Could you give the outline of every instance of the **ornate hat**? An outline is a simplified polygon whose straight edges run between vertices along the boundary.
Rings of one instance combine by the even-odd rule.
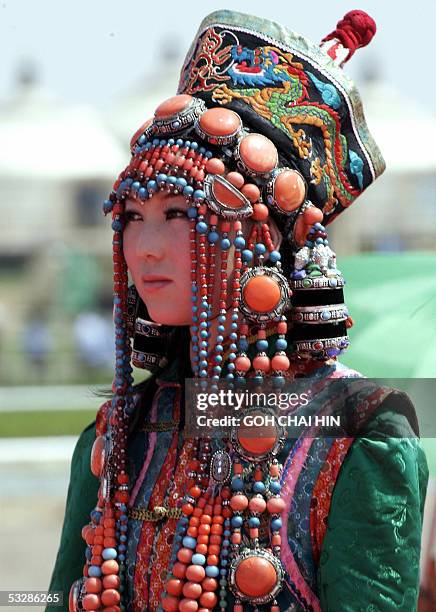
[[[309,200],[323,211],[325,226],[355,200],[383,171],[385,166],[379,150],[369,132],[364,117],[360,97],[354,85],[340,66],[353,55],[355,48],[368,44],[375,32],[375,23],[362,11],[350,11],[338,25],[336,30],[326,37],[320,46],[276,23],[232,11],[217,11],[205,18],[187,55],[181,74],[178,93],[189,94],[204,101],[207,107],[221,106],[236,111],[249,130],[263,134],[273,141],[286,165],[298,169],[307,182]]]

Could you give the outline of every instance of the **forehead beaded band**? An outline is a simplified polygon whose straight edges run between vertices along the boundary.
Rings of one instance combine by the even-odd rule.
[[[363,121],[358,94],[339,68],[357,49],[370,41],[376,26],[363,12],[350,12],[324,41],[321,48],[274,23],[227,11],[212,14],[204,20],[182,70],[178,94],[162,103],[131,139],[131,161],[119,176],[103,209],[113,217],[114,307],[116,362],[112,404],[92,450],[91,470],[101,481],[96,507],[82,533],[87,545],[84,576],[71,586],[69,610],[122,610],[128,536],[129,477],[126,453],[129,421],[134,410],[132,364],[155,371],[164,362],[166,341],[172,330],[148,320],[147,312],[134,287],[129,290],[127,268],[123,254],[124,200],[135,197],[144,207],[161,190],[187,199],[190,243],[192,307],[191,336],[193,374],[200,383],[226,378],[231,385],[243,387],[249,379],[259,386],[266,377],[279,390],[301,367],[335,358],[348,346],[347,329],[352,323],[343,300],[344,281],[327,238],[326,225],[342,212],[384,170],[384,163]],[[161,604],[163,611],[210,612],[217,606],[227,610],[227,586],[234,596],[233,612],[268,604],[270,612],[279,612],[278,599],[286,577],[281,561],[282,527],[281,465],[276,457],[284,445],[284,432],[277,425],[255,438],[235,427],[227,444],[213,454],[210,438],[189,441],[191,453],[187,476],[187,492],[180,506],[183,515],[176,526],[175,543]],[[302,610],[314,609],[300,592],[294,595]],[[272,219],[283,237],[280,247],[273,241]],[[217,334],[211,335],[211,322],[217,318]],[[263,415],[269,408],[256,409]]]

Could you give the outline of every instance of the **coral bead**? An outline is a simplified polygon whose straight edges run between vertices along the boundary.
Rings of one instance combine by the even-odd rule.
[[[201,585],[204,591],[214,591],[218,588],[218,583],[216,579],[210,577],[206,577],[202,582]]]
[[[306,188],[305,182],[300,173],[295,170],[285,170],[276,177],[274,184],[274,196],[279,208],[285,212],[291,212],[300,206],[305,198]]]
[[[255,172],[262,173],[270,173],[275,167],[278,160],[278,155],[276,147],[271,140],[261,134],[251,133],[244,137],[240,143],[239,148],[239,153],[242,160],[246,167]]]
[[[249,510],[253,512],[262,513],[266,508],[266,504],[265,500],[261,497],[254,497],[250,500],[249,505]]]
[[[181,547],[177,553],[177,558],[180,562],[185,563],[190,563],[192,558],[193,552],[192,550],[184,547],[182,549]]]
[[[138,139],[152,123],[153,121],[152,119],[148,119],[133,135],[130,142],[130,148],[133,149],[133,148],[136,144],[136,142]]]
[[[186,598],[197,599],[199,598],[202,592],[202,588],[200,584],[193,582],[187,582],[183,587],[183,594]]]
[[[197,544],[196,548],[196,552],[202,554],[206,554],[208,550],[208,548],[207,544]]]
[[[266,373],[270,370],[270,360],[266,355],[264,356],[260,355],[262,356],[256,356],[253,360],[252,365],[255,370],[259,370]]]
[[[281,544],[281,536],[278,534],[274,534],[271,539],[271,542],[272,546],[280,546]]]
[[[230,500],[230,505],[233,510],[237,511],[241,511],[246,509],[248,505],[248,500],[246,496],[244,495],[234,495]]]
[[[244,449],[254,455],[261,455],[270,451],[274,446],[277,440],[277,431],[274,426],[264,425],[254,425],[241,425],[238,429],[237,433],[238,441]],[[256,418],[260,414],[256,410],[252,414],[253,418]]]
[[[179,599],[173,596],[166,595],[162,600],[162,607],[165,612],[177,612],[179,608]]]
[[[225,166],[223,162],[219,159],[217,158],[210,158],[206,164],[205,168],[207,173],[214,174],[223,175],[225,171]]]
[[[255,597],[267,595],[275,587],[277,580],[277,574],[275,569],[271,562],[266,559],[256,556],[251,556],[240,562],[235,573],[235,580],[238,587],[242,592],[248,596]]]
[[[279,465],[277,464],[272,464],[270,467],[269,471],[271,476],[276,477],[279,475],[280,471]]]
[[[216,555],[208,555],[207,560],[207,565],[218,565],[219,563],[219,557]]]
[[[268,219],[269,213],[267,206],[263,204],[255,204],[253,208],[253,212],[252,217],[255,221],[265,221]]]
[[[203,592],[200,598],[200,604],[205,607],[212,609],[217,605],[218,599],[215,593],[214,593],[210,591],[205,591],[207,592]]]
[[[167,581],[166,586],[166,590],[170,595],[177,596],[181,595],[183,587],[183,583],[181,579],[173,578],[172,578]]]
[[[272,497],[268,500],[267,505],[268,512],[272,514],[278,514],[282,512],[285,506],[285,502],[282,498],[278,497]]]
[[[217,107],[206,110],[201,117],[199,121],[200,128],[209,136],[228,136],[234,134],[241,126],[241,119],[234,111]]]
[[[285,355],[276,355],[272,358],[271,363],[272,369],[282,371],[286,371],[288,370],[290,366],[290,362],[289,358]]]
[[[186,577],[189,581],[194,582],[201,582],[205,577],[205,570],[203,566],[197,565],[190,565],[186,570]]]
[[[173,567],[173,575],[177,578],[182,579],[185,577],[187,569],[187,565],[185,563],[177,562],[176,562]]]
[[[171,117],[176,114],[188,107],[192,100],[192,96],[185,94],[175,95],[161,103],[157,108],[154,115],[156,119],[165,119]]]
[[[304,223],[307,224],[313,224],[317,222],[321,222],[323,218],[323,214],[321,210],[315,206],[310,206],[304,211],[303,215]]]
[[[183,504],[182,509],[183,513],[188,516],[192,514],[194,509],[195,508],[191,505],[193,504],[185,503],[187,504]]]
[[[188,598],[184,598],[186,599],[181,600],[179,604],[179,608],[180,612],[197,612],[199,607],[197,601],[194,599]]]
[[[260,195],[260,191],[256,184],[250,183],[246,183],[241,189],[241,191],[246,198],[252,203],[256,203],[259,199]],[[267,219],[268,215],[267,213],[266,217]]]
[[[251,365],[251,363],[250,359],[246,356],[240,356],[236,358],[235,363],[235,367],[237,371],[246,372],[250,369]]]
[[[276,280],[265,275],[250,277],[243,290],[243,298],[247,305],[254,311],[264,313],[273,310],[279,303],[281,296],[280,288]]]
[[[114,589],[107,589],[102,592],[101,597],[101,602],[106,606],[118,605],[120,601],[120,595],[118,591]]]
[[[118,564],[115,560],[109,560],[104,562],[101,566],[101,570],[103,574],[118,574],[119,569],[119,565]]]
[[[287,330],[287,325],[286,321],[280,321],[277,326],[277,330],[278,334],[286,334]]]
[[[85,584],[85,591],[88,593],[92,593],[96,594],[101,592],[102,588],[102,581],[98,578],[94,577],[91,577],[86,579]]]
[[[99,596],[95,594],[86,594],[82,601],[82,605],[85,610],[98,610],[100,607],[101,602]]]
[[[104,436],[98,436],[95,440],[92,447],[91,454],[91,470],[94,476],[99,477],[101,476],[104,465],[105,455],[105,446],[106,444]]]
[[[227,181],[229,181],[232,185],[238,189],[242,189],[241,188],[244,184],[244,177],[238,172],[229,172],[225,177]]]
[[[114,574],[110,574],[103,577],[103,585],[104,589],[118,589],[120,585],[120,577]]]

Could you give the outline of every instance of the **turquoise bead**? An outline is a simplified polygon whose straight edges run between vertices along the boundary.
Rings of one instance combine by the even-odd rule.
[[[256,347],[258,351],[266,351],[268,348],[268,341],[266,340],[258,340],[256,343]]]
[[[196,228],[196,229],[199,234],[204,234],[206,233],[208,229],[208,225],[205,222],[201,221],[197,223]]]
[[[196,545],[196,539],[190,536],[185,536],[183,539],[183,546],[190,549],[195,549]]]
[[[206,557],[203,554],[197,553],[192,556],[192,564],[201,565],[205,565],[206,561]]]
[[[231,523],[232,527],[241,527],[243,523],[243,518],[240,516],[233,516],[231,520]]]
[[[265,490],[265,486],[263,482],[261,481],[256,481],[253,486],[253,491],[256,493],[263,493]]]
[[[103,559],[108,560],[116,559],[117,555],[117,552],[115,548],[106,548],[102,551],[102,555]]]
[[[244,484],[242,479],[238,477],[234,477],[231,483],[231,486],[232,490],[236,491],[240,491],[243,490]]]
[[[270,489],[271,493],[276,494],[280,493],[281,489],[281,485],[279,481],[277,480],[271,480],[269,484],[269,491]]]
[[[274,532],[275,531],[279,530],[282,526],[282,521],[280,518],[276,518],[271,521],[271,528]]]
[[[276,263],[281,260],[281,255],[278,251],[274,250],[269,255],[269,259],[272,263]]]

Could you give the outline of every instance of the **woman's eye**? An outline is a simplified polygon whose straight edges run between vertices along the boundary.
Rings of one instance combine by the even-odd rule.
[[[173,208],[175,209],[169,209],[165,211],[165,214],[166,220],[181,218],[187,218],[187,213],[186,209],[176,208],[178,209]]]
[[[126,211],[124,216],[127,223],[133,221],[135,221],[142,220],[142,219],[141,215],[133,211]]]

